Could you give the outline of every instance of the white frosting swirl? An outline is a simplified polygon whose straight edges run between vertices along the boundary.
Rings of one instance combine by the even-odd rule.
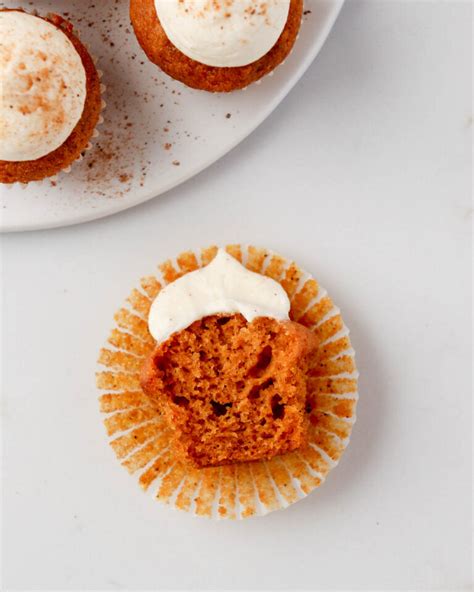
[[[280,284],[273,279],[248,270],[224,250],[220,249],[215,258],[205,267],[186,274],[163,288],[153,302],[150,310],[148,322],[151,335],[160,343],[176,332],[187,328],[194,322],[207,316],[217,314],[242,314],[249,322],[258,317],[269,317],[279,320],[288,320],[290,307],[289,298]]]
[[[247,65],[259,59],[270,51],[277,41],[287,22],[290,4],[290,0],[155,0],[156,11],[163,28],[170,42],[189,58],[210,66],[225,67],[237,67]]]
[[[63,32],[51,23],[35,16],[18,11],[0,11],[0,161],[24,161],[35,160],[52,152],[64,143],[71,133],[82,115],[86,97],[86,74],[81,58],[71,42]]]

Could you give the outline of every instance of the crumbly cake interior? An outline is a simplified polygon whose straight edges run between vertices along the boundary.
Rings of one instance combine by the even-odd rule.
[[[296,449],[305,444],[309,422],[306,407],[306,375],[311,354],[316,351],[317,343],[314,334],[301,325],[290,321],[281,322],[270,318],[259,318],[249,323],[240,315],[214,315],[195,322],[188,328],[175,334],[158,346],[145,364],[142,373],[142,388],[162,412],[173,432],[176,451],[184,460],[198,467],[214,466],[236,462],[270,458]]]

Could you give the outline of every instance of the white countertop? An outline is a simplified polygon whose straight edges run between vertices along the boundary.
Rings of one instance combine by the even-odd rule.
[[[89,224],[56,230],[2,237],[3,287],[3,556],[3,589],[350,589],[467,588],[470,584],[470,433],[470,239],[472,208],[470,197],[471,106],[470,101],[470,42],[471,8],[469,2],[348,2],[319,57],[289,97],[248,140],[204,173],[162,197],[124,213]],[[179,513],[144,496],[108,448],[97,405],[94,377],[96,355],[111,325],[111,316],[140,276],[151,272],[157,263],[189,247],[228,242],[246,242],[266,246],[291,257],[317,277],[339,305],[350,328],[361,374],[358,419],[348,451],[323,487],[287,510],[240,523],[206,521]]]

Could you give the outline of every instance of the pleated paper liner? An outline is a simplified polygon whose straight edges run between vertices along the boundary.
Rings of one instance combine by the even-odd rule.
[[[347,328],[338,309],[318,282],[292,262],[270,251],[252,246],[229,245],[225,249],[249,269],[273,278],[283,286],[291,301],[291,318],[314,331],[321,340],[318,355],[309,373],[310,427],[309,445],[302,449],[264,461],[249,462],[214,468],[196,469],[184,465],[174,456],[166,423],[141,390],[139,375],[144,358],[153,350],[155,343],[148,331],[147,319],[151,303],[162,287],[188,272],[207,265],[217,253],[217,247],[206,248],[199,252],[183,252],[173,262],[169,260],[160,265],[158,274],[141,278],[140,286],[132,290],[124,306],[115,315],[115,324],[109,336],[107,346],[100,351],[98,363],[106,368],[97,373],[97,386],[101,390],[100,407],[111,446],[120,462],[131,474],[136,475],[140,486],[161,501],[193,514],[213,518],[240,519],[284,508],[301,499],[323,483],[330,470],[336,466],[347,445],[355,419],[358,374]]]
[[[100,83],[101,103],[100,113],[94,130],[89,141],[83,150],[75,160],[67,166],[48,177],[42,179],[30,181],[27,183],[18,182],[10,183],[3,185],[8,189],[15,187],[19,187],[25,189],[32,184],[41,184],[45,182],[50,182],[57,183],[61,174],[69,174],[75,164],[82,161],[87,153],[93,148],[92,140],[96,139],[101,134],[98,128],[104,121],[103,112],[106,108],[107,104],[103,97],[107,89],[105,84],[101,82],[104,72],[97,67],[99,61],[96,55],[92,53],[89,46],[81,38],[76,28],[73,26],[72,32],[80,41],[87,50],[94,63]],[[39,17],[43,16],[35,9],[31,10],[21,9],[23,12]],[[47,13],[46,18],[50,20],[57,13]],[[69,24],[72,23],[66,19]]]

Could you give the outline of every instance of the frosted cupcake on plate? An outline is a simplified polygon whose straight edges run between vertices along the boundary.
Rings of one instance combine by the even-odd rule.
[[[150,60],[172,77],[191,87],[212,92],[227,92],[244,88],[274,70],[290,53],[299,32],[303,8],[303,0],[131,0],[130,5],[131,20],[137,39]]]
[[[69,167],[86,149],[98,123],[102,107],[101,86],[94,62],[88,51],[74,33],[72,25],[61,17],[54,14],[44,18],[18,10],[2,9],[0,13],[1,44],[0,49],[0,183],[27,183],[53,176]]]
[[[97,374],[101,409],[106,415],[105,423],[113,450],[130,473],[138,473],[140,485],[159,499],[196,515],[219,518],[243,518],[287,507],[321,485],[346,448],[355,418],[357,396],[357,371],[348,332],[338,309],[318,282],[294,263],[266,249],[228,245],[224,250],[214,247],[182,253],[175,260],[160,264],[160,274],[142,278],[139,288],[132,291],[125,306],[117,312],[107,346],[100,351],[99,364],[106,368]]]

